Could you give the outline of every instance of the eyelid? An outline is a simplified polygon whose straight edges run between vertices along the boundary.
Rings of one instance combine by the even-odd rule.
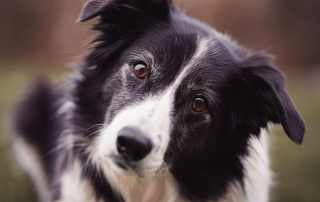
[[[132,66],[133,65],[140,63],[143,63],[146,64],[149,68],[149,64],[152,64],[152,60],[148,58],[141,56],[135,56],[133,57],[132,57],[128,63],[128,64]]]
[[[133,62],[132,65],[135,66],[140,64],[145,65],[148,69],[149,67],[149,65],[147,64],[148,63],[143,60],[137,60]]]

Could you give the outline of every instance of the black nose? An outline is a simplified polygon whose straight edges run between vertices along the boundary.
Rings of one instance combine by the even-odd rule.
[[[130,127],[125,127],[118,133],[117,142],[117,149],[120,154],[125,158],[129,160],[138,161],[142,159],[148,154],[149,154],[152,148],[152,144],[150,140],[146,137],[137,129]]]

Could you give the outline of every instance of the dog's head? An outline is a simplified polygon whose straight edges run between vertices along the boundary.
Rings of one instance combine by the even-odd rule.
[[[249,136],[259,136],[261,128],[266,128],[268,122],[281,123],[287,135],[297,144],[301,144],[305,130],[305,126],[285,89],[283,75],[269,64],[268,57],[261,53],[251,54],[211,28],[185,16],[175,9],[170,0],[90,0],[84,7],[79,19],[82,23],[99,15],[100,19],[93,29],[103,32],[96,39],[97,44],[86,58],[86,64],[81,70],[84,77],[77,86],[78,111],[83,118],[78,122],[88,126],[100,123],[104,124],[102,132],[94,138],[98,143],[98,151],[105,161],[109,162],[116,171],[136,175],[142,178],[155,176],[166,168],[173,168],[180,161],[187,162],[190,158],[207,161],[223,153],[227,162],[234,156],[246,155]]]

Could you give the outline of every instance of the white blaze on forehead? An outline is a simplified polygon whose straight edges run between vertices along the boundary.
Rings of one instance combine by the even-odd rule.
[[[197,47],[196,51],[194,55],[189,62],[183,69],[182,71],[178,76],[173,84],[170,88],[170,89],[174,90],[180,85],[182,81],[188,74],[197,62],[199,62],[207,52],[209,49],[209,45],[210,39],[206,38],[198,38],[197,43]]]
[[[180,74],[178,74],[178,75],[174,82],[169,88],[166,92],[161,99],[166,100],[167,100],[167,107],[170,107],[170,112],[173,108],[174,98],[174,94],[176,90],[182,82],[184,78],[188,75],[194,66],[195,65],[205,56],[209,49],[209,45],[210,39],[206,38],[198,38],[197,43],[197,47],[195,53],[191,59],[185,67],[184,66]]]

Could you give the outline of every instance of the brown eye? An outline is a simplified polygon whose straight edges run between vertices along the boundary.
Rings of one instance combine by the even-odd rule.
[[[206,107],[206,101],[202,98],[198,97],[197,99],[196,97],[192,103],[192,107],[195,111],[199,112],[204,110]]]
[[[148,69],[146,65],[144,64],[136,64],[134,67],[134,72],[136,76],[140,78],[144,78],[147,74],[148,73]]]

